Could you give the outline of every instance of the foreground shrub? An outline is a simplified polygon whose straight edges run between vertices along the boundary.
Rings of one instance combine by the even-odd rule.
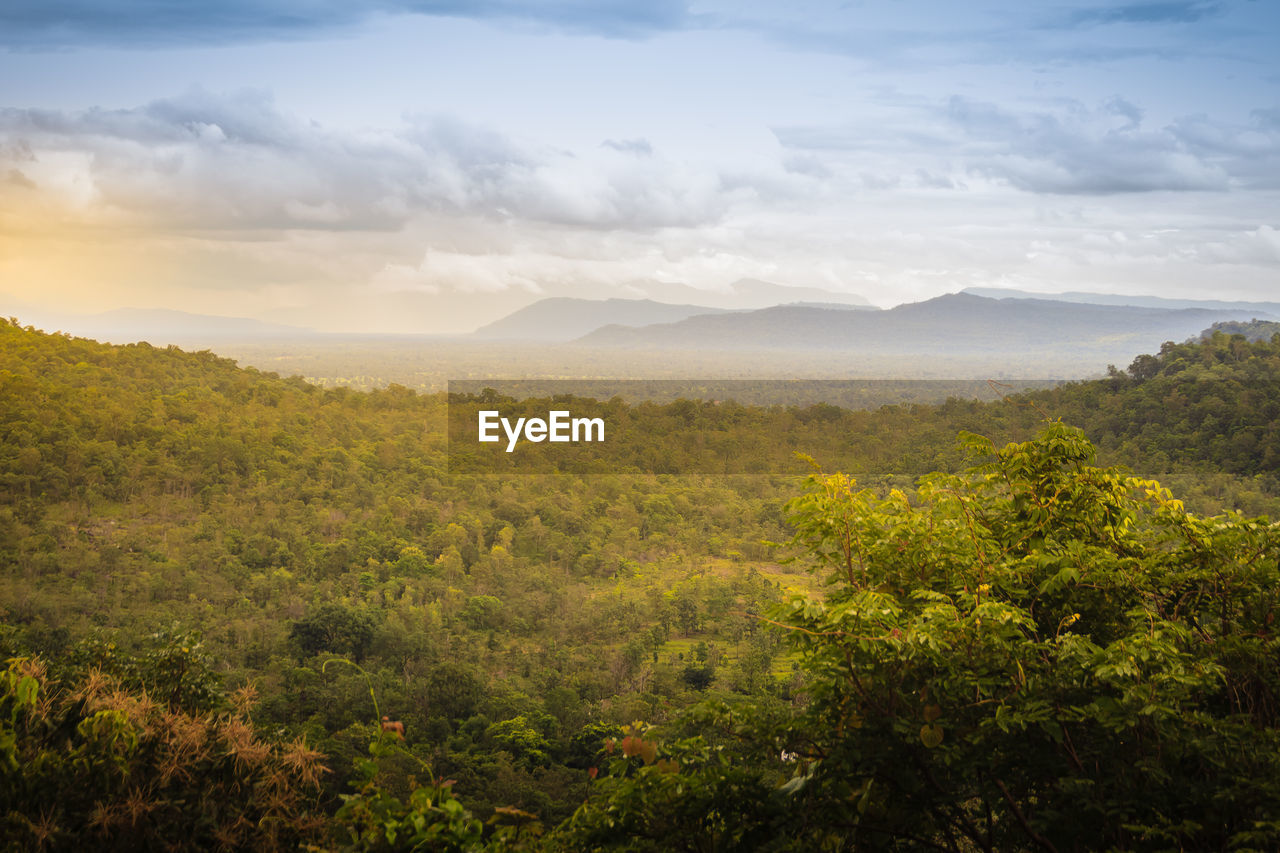
[[[1034,441],[998,448],[975,436],[962,437],[976,463],[961,475],[930,475],[912,493],[860,490],[842,475],[810,477],[808,493],[789,504],[797,543],[831,587],[824,601],[796,597],[769,617],[801,658],[807,681],[805,701],[783,714],[752,704],[709,706],[687,721],[713,746],[677,741],[608,769],[595,796],[562,831],[565,846],[638,850],[794,849],[1087,850],[1114,849],[1280,849],[1280,652],[1274,625],[1280,597],[1280,527],[1263,519],[1193,517],[1157,483],[1093,465],[1093,448],[1077,430],[1052,423]]]
[[[0,677],[0,832],[10,849],[189,850],[292,850],[308,839],[318,838],[324,822],[317,803],[321,774],[327,772],[320,755],[301,739],[274,744],[260,739],[248,716],[253,699],[252,689],[238,691],[223,710],[189,709],[154,698],[146,690],[126,688],[117,677],[95,667],[65,681],[50,676],[40,658],[12,658]],[[177,647],[174,655],[191,657],[191,647]]]

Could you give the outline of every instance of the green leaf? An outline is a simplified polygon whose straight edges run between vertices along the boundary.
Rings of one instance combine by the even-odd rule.
[[[922,743],[928,748],[932,749],[937,747],[942,743],[943,737],[943,731],[941,727],[935,724],[926,724],[920,728],[920,738]]]
[[[22,677],[17,686],[16,695],[19,705],[32,706],[35,704],[39,688],[39,683],[32,675]]]

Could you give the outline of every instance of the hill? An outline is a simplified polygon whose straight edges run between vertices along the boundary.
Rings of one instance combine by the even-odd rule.
[[[799,487],[784,477],[456,476],[446,471],[445,399],[396,387],[368,393],[323,388],[238,366],[211,353],[138,345],[114,346],[0,324],[0,659],[41,653],[58,673],[103,671],[125,688],[179,698],[200,690],[191,718],[211,720],[237,687],[258,693],[252,725],[325,752],[324,803],[335,810],[373,736],[371,697],[405,729],[404,755],[383,763],[381,784],[404,791],[425,763],[483,818],[508,805],[558,824],[588,797],[588,768],[606,766],[599,747],[633,721],[675,725],[677,712],[707,697],[790,706],[805,683],[775,634],[753,615],[795,595],[818,597],[820,585],[761,544],[788,538],[785,505]],[[966,400],[853,412],[828,405],[755,407],[691,400],[626,407],[662,453],[664,431],[673,425],[703,431],[729,458],[764,450],[792,457],[800,450],[881,490],[909,487],[919,475],[963,467],[955,434],[966,429],[1002,442],[1027,440],[1046,415],[1081,424],[1105,460],[1179,484],[1179,497],[1206,508],[1273,509],[1280,494],[1280,342],[1219,335],[1164,347],[1107,377],[988,403]],[[361,668],[325,666],[338,655]]]
[[[1214,310],[1253,311],[1258,316],[1280,317],[1280,302],[1261,301],[1206,300],[1074,291],[1044,294],[1014,289],[983,287],[964,288],[963,293],[998,299],[1035,299],[1096,304],[1178,309],[1189,308],[1201,308]]]
[[[691,317],[680,322],[636,328],[607,327],[578,340],[585,345],[645,348],[734,349],[832,349],[852,352],[955,355],[1006,353],[1012,358],[1029,352],[1089,350],[1112,361],[1127,362],[1135,353],[1155,351],[1166,340],[1181,340],[1198,333],[1214,322],[1252,318],[1252,312],[1239,310],[1169,309],[1101,305],[1026,299],[993,299],[960,293],[875,312],[846,311],[800,306],[781,306],[743,313]]]
[[[478,338],[559,342],[571,341],[604,326],[613,325],[628,327],[675,322],[700,314],[718,314],[726,310],[696,305],[676,305],[649,300],[617,299],[596,300],[566,297],[551,297],[531,304],[476,330],[473,334]]]
[[[83,314],[36,312],[25,316],[37,326],[51,331],[58,330],[93,339],[121,343],[144,341],[160,346],[175,345],[209,344],[229,340],[260,340],[293,339],[317,335],[313,330],[302,327],[270,323],[248,318],[200,314],[176,310],[123,308],[94,314]]]
[[[836,291],[820,287],[787,285],[753,278],[742,278],[734,281],[721,290],[705,290],[680,283],[649,280],[628,283],[628,287],[642,293],[649,298],[671,303],[688,302],[733,310],[755,309],[804,301],[812,302],[833,303],[876,310],[866,298],[858,294]]]
[[[1242,335],[1250,341],[1265,341],[1280,333],[1280,322],[1261,320],[1253,320],[1248,322],[1230,321],[1215,323],[1212,328],[1204,333],[1203,337],[1211,337],[1214,332],[1220,332],[1226,335]]]

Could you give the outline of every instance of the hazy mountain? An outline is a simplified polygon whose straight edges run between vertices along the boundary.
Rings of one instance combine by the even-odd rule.
[[[553,297],[537,301],[475,331],[475,336],[494,339],[553,341],[563,342],[573,340],[607,325],[630,327],[676,322],[696,315],[723,313],[725,309],[685,304],[669,304],[650,300],[614,299],[595,300],[567,297]]]
[[[317,334],[308,328],[269,323],[247,318],[197,314],[177,310],[124,308],[95,314],[53,314],[46,312],[29,312],[18,319],[23,323],[50,331],[60,331],[105,342],[122,343],[145,341],[157,346],[229,339],[248,340],[309,336]]]
[[[1021,352],[1064,352],[1083,349],[1123,361],[1138,353],[1156,351],[1165,340],[1182,340],[1198,334],[1214,322],[1251,319],[1256,312],[1249,310],[1169,309],[1102,305],[1033,299],[994,299],[961,293],[873,312],[797,306],[780,306],[743,313],[694,316],[679,322],[638,328],[606,327],[580,339],[581,344],[640,348],[842,350],[850,352],[955,355],[1006,353],[1012,358]]]
[[[787,303],[785,307],[789,306],[796,307],[819,308],[841,310],[876,311],[882,310],[876,306],[868,304],[847,304],[827,302],[803,301],[796,301],[798,302]]]
[[[799,302],[818,302],[874,308],[865,298],[857,294],[839,292],[817,287],[791,286],[756,279],[744,278],[734,282],[725,290],[718,291],[698,289],[685,284],[648,280],[629,283],[628,287],[651,299],[669,303],[691,303],[733,310],[752,309]]]
[[[961,292],[979,296],[1000,299],[1034,299],[1105,305],[1116,305],[1174,309],[1200,308],[1218,310],[1251,310],[1280,317],[1280,302],[1260,302],[1188,299],[1096,293],[1075,291],[1050,294],[1040,294],[1014,289],[983,287],[968,287]]]

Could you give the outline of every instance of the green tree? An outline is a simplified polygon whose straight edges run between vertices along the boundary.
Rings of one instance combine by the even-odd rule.
[[[521,714],[513,718],[490,725],[485,732],[486,736],[491,739],[496,747],[507,751],[518,761],[530,767],[550,764],[550,744],[542,734]]]
[[[682,765],[683,787],[704,798],[728,782],[768,805],[736,831],[766,849],[1092,850],[1097,849],[1273,849],[1280,845],[1280,648],[1272,628],[1280,597],[1280,527],[1262,519],[1192,516],[1157,483],[1093,465],[1095,451],[1079,431],[1054,423],[1032,441],[997,449],[983,438],[961,437],[978,462],[962,474],[926,476],[914,493],[858,491],[847,477],[813,475],[808,493],[789,504],[795,539],[831,585],[825,601],[797,597],[772,614],[807,672],[807,704],[790,714],[722,707],[703,711],[702,731],[742,750],[739,760],[723,767],[725,751]],[[660,780],[656,763],[604,783],[609,795],[581,809],[572,825],[575,841],[631,849],[721,849],[704,822],[667,821],[667,836],[641,843],[630,812],[664,810],[677,783]],[[738,809],[714,795],[707,809]]]
[[[193,850],[222,849],[297,850],[302,843],[321,840],[325,817],[319,797],[324,757],[301,737],[285,743],[263,740],[253,727],[248,715],[256,693],[247,687],[229,696],[209,696],[212,705],[190,710],[156,699],[96,667],[52,677],[42,659],[13,657],[0,675],[0,846],[7,850]],[[161,662],[189,654],[175,648],[172,655],[159,655]]]
[[[289,636],[306,655],[314,655],[324,652],[337,653],[350,653],[358,663],[362,661],[374,637],[376,626],[375,618],[370,613],[334,602],[327,602],[314,609],[291,626]]]
[[[503,614],[503,603],[499,598],[489,595],[477,595],[469,597],[460,614],[460,618],[471,628],[477,630],[489,630],[500,627]]]

